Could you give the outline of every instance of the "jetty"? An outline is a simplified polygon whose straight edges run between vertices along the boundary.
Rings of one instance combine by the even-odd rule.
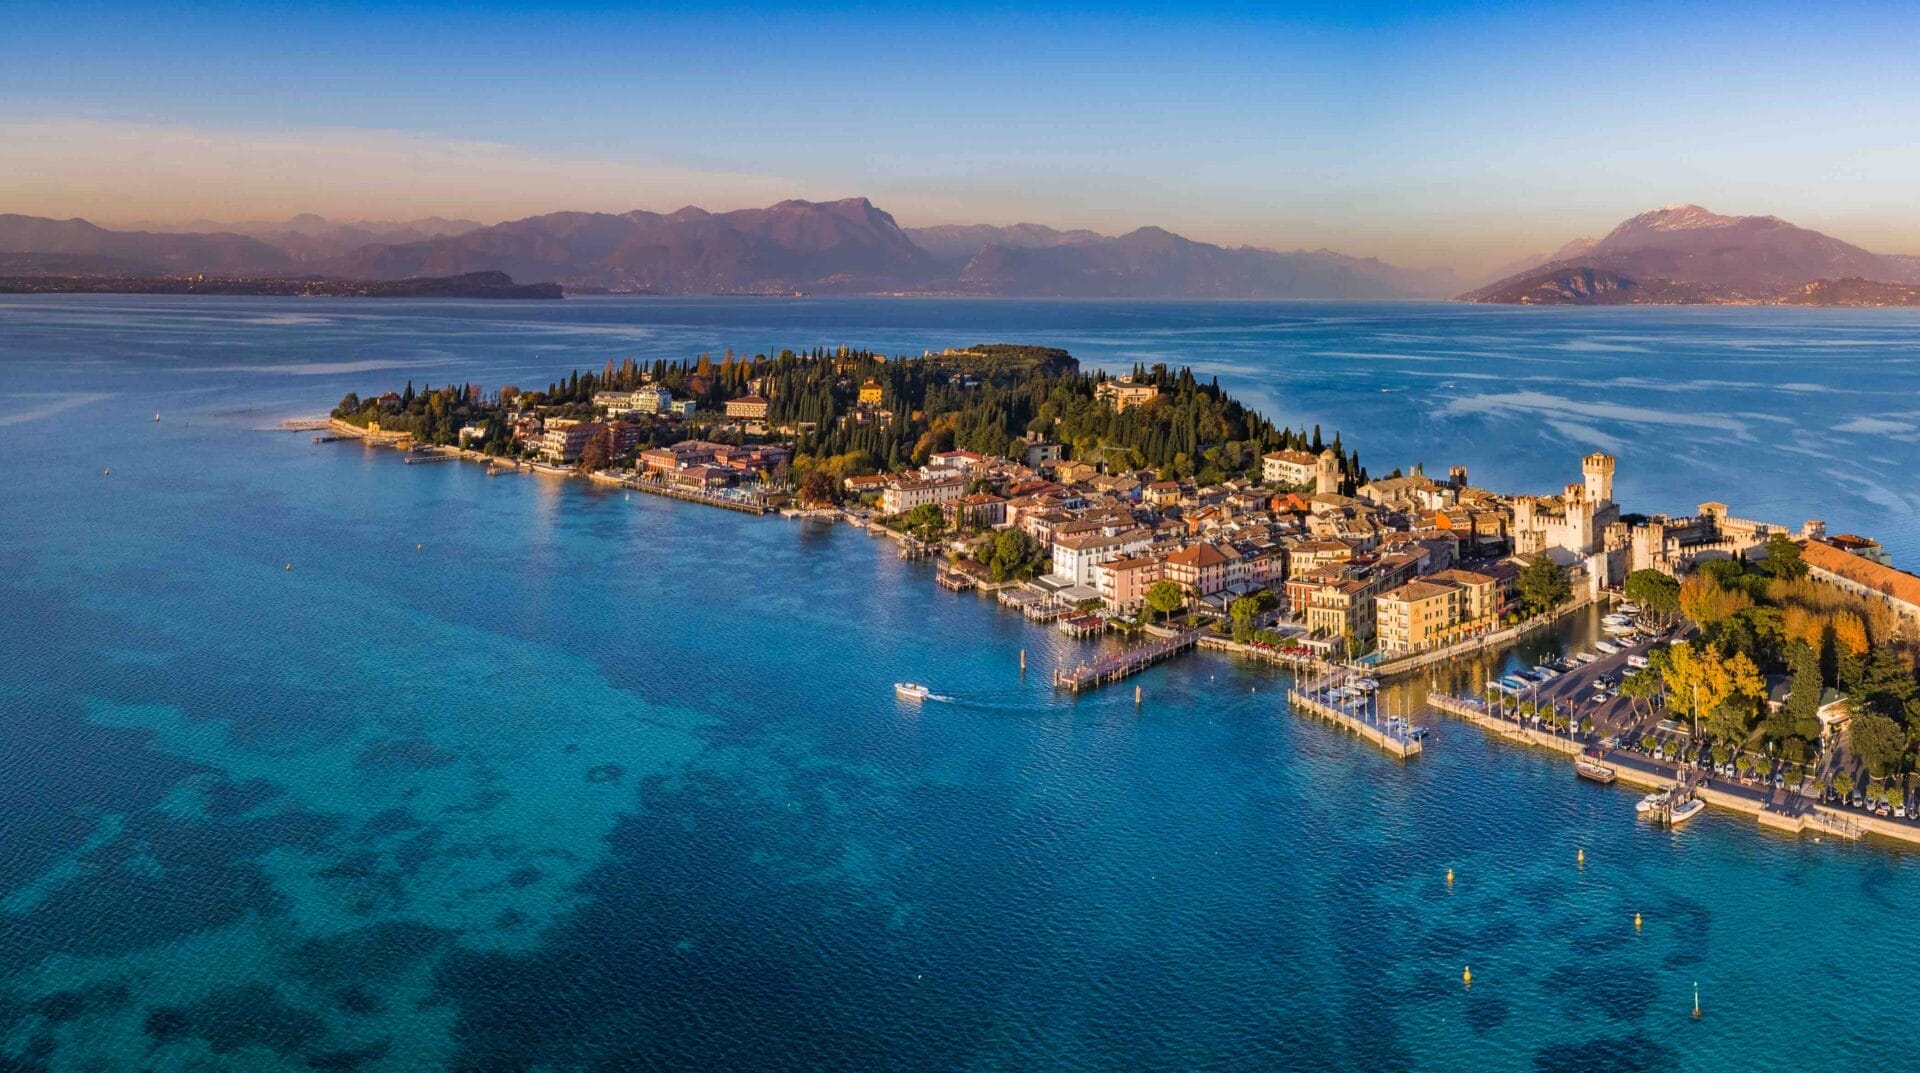
[[[1197,628],[1131,648],[1091,663],[1081,663],[1070,669],[1055,668],[1053,679],[1055,688],[1076,693],[1121,680],[1187,650],[1194,648],[1206,632],[1206,628]]]
[[[1296,686],[1288,690],[1287,698],[1292,711],[1321,719],[1349,732],[1393,757],[1404,761],[1423,755],[1425,730],[1400,719],[1379,720],[1375,696],[1369,692],[1350,700],[1345,697],[1358,692],[1344,686],[1345,676],[1325,677],[1306,687]]]

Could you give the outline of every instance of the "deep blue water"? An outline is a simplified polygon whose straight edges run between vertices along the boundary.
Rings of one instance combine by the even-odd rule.
[[[1673,835],[1635,825],[1629,792],[1576,784],[1563,762],[1495,746],[1444,722],[1428,757],[1405,768],[1283,708],[1284,677],[1203,653],[1150,671],[1139,711],[1125,688],[1065,701],[1046,689],[1046,669],[1084,649],[971,596],[955,598],[854,530],[727,513],[462,465],[404,467],[393,454],[259,430],[358,390],[415,382],[542,383],[576,364],[843,342],[897,352],[995,339],[1063,345],[1090,362],[1190,362],[1290,422],[1341,430],[1371,466],[1469,464],[1476,482],[1551,491],[1595,444],[1617,451],[1629,507],[1680,510],[1717,498],[1746,515],[1864,530],[1913,562],[1920,318],[1908,313],[1757,310],[1520,310],[1398,305],[582,300],[548,305],[66,297],[0,300],[0,453],[10,477],[0,535],[0,1069],[934,1069],[1715,1070],[1886,1066],[1910,1049],[1909,972],[1920,866],[1899,850],[1782,839],[1716,813]],[[903,708],[888,687],[900,677],[931,682],[958,702]],[[1708,1016],[1686,1016],[1697,979]]]

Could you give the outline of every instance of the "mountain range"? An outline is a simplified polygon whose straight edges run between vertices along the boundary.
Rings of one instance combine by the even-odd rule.
[[[208,226],[209,230],[108,230],[83,221],[0,215],[0,273],[11,259],[43,265],[54,256],[78,275],[95,263],[98,273],[312,274],[348,280],[395,280],[499,271],[523,281],[556,281],[574,293],[609,291],[668,294],[912,293],[1017,296],[1172,298],[1331,298],[1386,299],[1444,296],[1461,285],[1448,269],[1410,269],[1324,250],[1279,251],[1205,244],[1150,226],[1115,237],[1030,224],[945,226],[907,230],[864,197],[830,202],[784,201],[770,207],[715,213],[691,206],[668,214],[559,212],[486,226],[436,219],[384,225],[338,224],[313,216],[277,223]]]
[[[558,212],[485,226],[469,220],[335,221],[307,214],[287,220],[109,229],[84,221],[0,214],[0,277],[134,277],[321,278],[333,281],[391,282],[504,273],[516,281],[557,283],[571,293],[732,294],[945,294],[1013,297],[1250,299],[1267,298],[1370,299],[1434,298],[1458,293],[1462,284],[1449,269],[1410,269],[1322,249],[1285,251],[1199,242],[1153,226],[1114,236],[1031,223],[907,228],[863,197],[829,202],[786,200],[768,207],[716,213],[692,206],[667,214]],[[1920,277],[1920,257],[1878,254],[1771,216],[1723,216],[1696,205],[1674,205],[1633,216],[1599,238],[1581,238],[1507,266],[1499,279],[1458,296],[1464,301],[1524,304],[1777,303],[1806,304],[1910,304]]]
[[[1518,304],[1675,304],[1726,303],[1862,304],[1869,295],[1878,294],[1889,304],[1909,304],[1900,297],[1912,291],[1897,286],[1878,290],[1861,284],[1920,284],[1920,257],[1879,254],[1771,216],[1725,216],[1695,205],[1672,205],[1633,216],[1599,239],[1577,239],[1551,254],[1513,267],[1512,274],[1460,296],[1465,301]],[[1849,287],[1816,286],[1846,280]]]

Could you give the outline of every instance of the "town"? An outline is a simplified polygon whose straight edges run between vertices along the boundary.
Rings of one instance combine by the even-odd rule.
[[[1686,517],[1629,513],[1615,500],[1616,459],[1599,451],[1577,460],[1578,475],[1550,494],[1512,494],[1474,486],[1464,465],[1430,476],[1420,463],[1376,477],[1338,437],[1278,427],[1188,371],[1144,366],[1118,376],[1084,372],[1064,350],[993,344],[894,358],[848,348],[645,364],[629,360],[534,389],[461,385],[342,399],[323,438],[360,438],[408,449],[410,462],[465,458],[507,471],[579,475],[620,487],[745,511],[838,519],[895,539],[901,557],[930,559],[942,589],[991,593],[1004,605],[1078,637],[1118,630],[1134,640],[1117,655],[1055,675],[1073,690],[1109,683],[1192,646],[1221,648],[1298,671],[1295,700],[1408,756],[1424,732],[1409,719],[1380,717],[1372,692],[1389,677],[1496,651],[1590,603],[1615,609],[1596,651],[1488,682],[1478,696],[1433,696],[1433,707],[1580,756],[1589,777],[1641,779],[1662,792],[1663,815],[1684,815],[1708,774],[1745,789],[1753,811],[1785,828],[1920,837],[1906,793],[1920,711],[1920,578],[1893,568],[1876,542],[1810,520],[1788,525],[1742,519],[1714,501]]]

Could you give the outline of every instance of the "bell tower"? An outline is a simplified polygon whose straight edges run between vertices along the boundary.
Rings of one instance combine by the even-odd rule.
[[[1316,494],[1339,494],[1343,476],[1341,458],[1329,447],[1318,456],[1316,478]]]
[[[1611,456],[1602,452],[1596,452],[1585,457],[1582,463],[1586,500],[1595,504],[1611,502],[1613,494],[1613,478],[1617,461]]]

